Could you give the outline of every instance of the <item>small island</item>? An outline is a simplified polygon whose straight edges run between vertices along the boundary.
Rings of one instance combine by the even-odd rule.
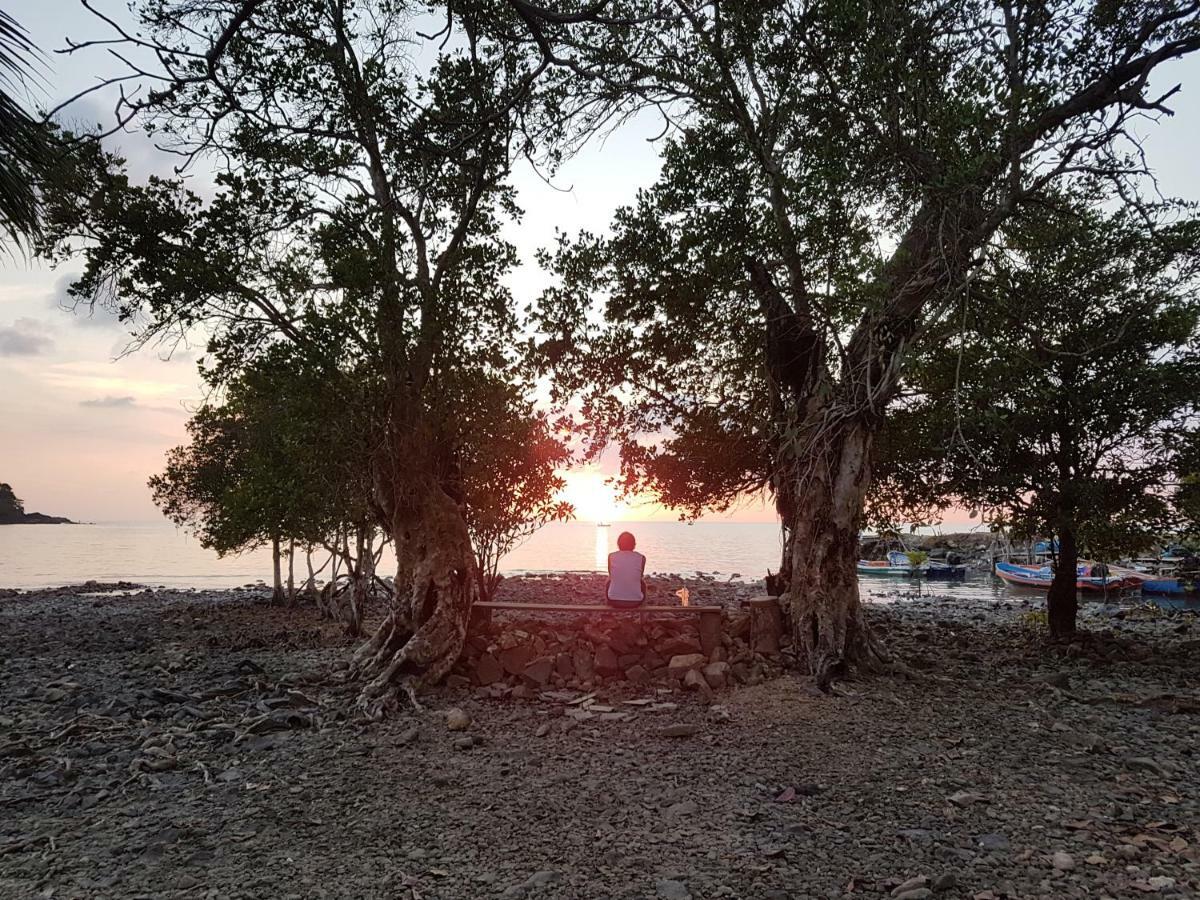
[[[0,483],[0,525],[15,524],[76,524],[66,517],[52,516],[36,512],[27,513],[21,500],[17,498],[12,487],[6,483]]]

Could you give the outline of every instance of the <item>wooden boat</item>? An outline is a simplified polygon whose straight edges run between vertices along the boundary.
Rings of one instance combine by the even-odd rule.
[[[1143,593],[1159,595],[1176,596],[1200,596],[1200,582],[1177,578],[1152,578],[1141,583]]]
[[[905,552],[895,550],[888,552],[886,560],[858,560],[857,567],[858,573],[862,575],[910,577],[916,574],[917,570]]]
[[[937,560],[929,560],[920,567],[920,573],[928,580],[954,580],[965,579],[967,569],[965,565]]]
[[[1076,588],[1081,591],[1115,591],[1139,588],[1146,579],[1144,575],[1132,570],[1084,561],[1076,567]],[[1009,585],[1043,589],[1049,589],[1053,576],[1052,566],[1048,565],[1036,566],[997,561],[995,565],[995,574]]]

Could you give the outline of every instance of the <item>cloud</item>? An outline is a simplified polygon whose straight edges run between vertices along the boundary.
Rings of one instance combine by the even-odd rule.
[[[51,291],[46,297],[47,305],[53,309],[67,312],[75,323],[83,327],[108,328],[121,327],[115,311],[100,303],[90,303],[71,296],[68,292],[71,285],[79,278],[79,274],[71,272],[57,278]]]
[[[128,409],[133,408],[137,405],[134,396],[111,396],[80,401],[80,406],[91,408],[120,409]]]
[[[29,318],[17,318],[11,326],[0,326],[0,356],[33,356],[40,355],[52,349],[54,343],[48,333],[49,330],[45,324],[37,320]]]

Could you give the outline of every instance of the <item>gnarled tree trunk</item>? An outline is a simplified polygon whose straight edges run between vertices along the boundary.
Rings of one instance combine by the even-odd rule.
[[[459,503],[432,479],[426,478],[407,487],[407,501],[396,505],[391,522],[398,563],[395,593],[392,609],[370,639],[355,653],[351,670],[369,681],[362,692],[365,700],[377,698],[398,684],[410,691],[440,681],[457,661],[465,641],[471,606],[478,596],[479,584],[475,558]]]
[[[795,499],[791,521],[783,523],[790,533],[790,584],[782,600],[790,624],[795,648],[823,688],[850,668],[875,669],[885,658],[871,634],[860,602],[856,565],[864,496],[870,483],[873,430],[865,423],[852,421],[838,426],[821,425],[826,430],[807,445],[807,452],[792,463]]]

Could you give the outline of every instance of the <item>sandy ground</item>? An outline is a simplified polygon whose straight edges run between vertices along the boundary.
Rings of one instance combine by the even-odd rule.
[[[794,675],[718,693],[713,706],[690,693],[624,684],[601,688],[597,700],[629,715],[574,721],[564,698],[482,699],[469,687],[429,694],[426,707],[373,724],[355,716],[353,687],[332,679],[352,645],[311,611],[269,608],[257,592],[139,591],[124,596],[63,588],[0,598],[0,897],[719,898],[933,897],[1018,898],[1194,896],[1200,888],[1200,812],[1196,784],[1200,626],[1195,615],[1088,610],[1085,624],[1111,635],[1047,653],[1021,608],[932,598],[871,608],[871,618],[895,652],[922,675],[843,684],[829,697]],[[505,584],[509,597],[545,597],[544,581]],[[696,591],[729,599],[744,587],[694,583]],[[451,706],[471,717],[465,732],[446,728]],[[564,591],[586,597],[592,586],[564,581]],[[681,723],[698,726],[690,737],[665,736]]]

